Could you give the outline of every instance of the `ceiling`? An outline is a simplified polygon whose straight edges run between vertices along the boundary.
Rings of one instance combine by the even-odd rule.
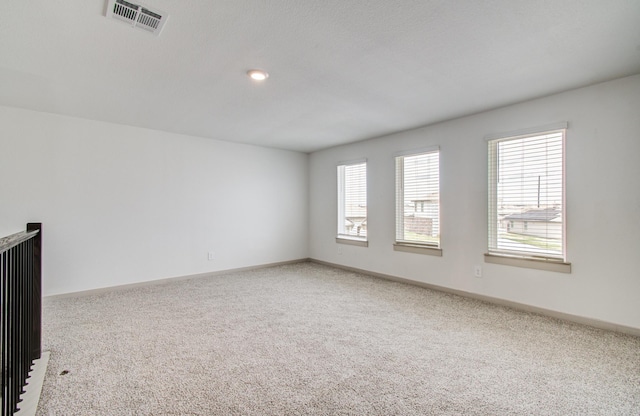
[[[0,6],[0,105],[16,107],[216,139],[307,152],[405,130],[623,76],[640,73],[640,0],[317,0],[147,0],[146,5],[171,15],[159,37],[105,17],[106,0],[32,0],[28,1],[3,1]],[[271,76],[261,84],[247,78],[246,70],[263,67]]]

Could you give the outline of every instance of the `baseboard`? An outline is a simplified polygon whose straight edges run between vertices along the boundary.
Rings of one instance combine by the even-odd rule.
[[[503,299],[474,293],[450,288],[409,279],[338,264],[310,258],[309,261],[316,263],[349,271],[360,273],[379,278],[412,285],[482,301],[497,305],[509,307],[518,310],[533,313],[566,321],[589,326],[600,329],[618,332],[633,336],[640,337],[640,328],[636,328],[599,320],[556,311]]]
[[[365,274],[374,277],[412,285],[482,301],[523,311],[589,326],[600,329],[618,332],[634,336],[640,337],[640,328],[636,328],[618,324],[561,312],[525,304],[498,298],[427,283],[391,275],[375,272],[369,270],[352,267],[311,258],[303,258],[294,260],[270,263],[185,276],[180,276],[135,283],[61,294],[44,296],[49,299],[86,296],[140,287],[162,284],[174,281],[186,280],[209,277],[231,273],[247,271],[296,263],[311,262],[354,272]]]
[[[248,271],[284,265],[308,262],[309,258],[300,259],[278,262],[262,264],[238,268],[228,269],[191,275],[179,276],[152,280],[127,284],[106,287],[68,293],[49,295],[45,296],[46,299],[55,299],[96,295],[121,290],[125,290],[133,288],[163,284],[175,281],[188,280],[209,277],[238,272]]]

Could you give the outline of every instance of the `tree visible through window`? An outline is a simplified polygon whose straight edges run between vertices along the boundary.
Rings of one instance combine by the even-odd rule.
[[[338,165],[337,169],[338,187],[338,238],[346,238],[363,240],[367,240],[367,199],[366,162],[360,162],[358,163]]]
[[[489,141],[489,254],[510,254],[527,257],[565,260],[564,163],[564,145],[565,129],[541,133],[493,140]]]
[[[439,194],[439,150],[423,153],[396,157],[396,243],[404,243],[426,245],[439,247],[440,241]]]

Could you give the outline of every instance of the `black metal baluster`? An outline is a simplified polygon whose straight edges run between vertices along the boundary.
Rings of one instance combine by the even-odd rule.
[[[2,303],[0,307],[0,312],[2,316],[0,316],[0,344],[1,386],[1,393],[0,414],[3,415],[7,414],[6,399],[8,392],[8,382],[6,346],[7,344],[7,300],[7,284],[6,261],[6,257],[5,253],[0,253],[0,264],[1,294],[0,299]]]
[[[8,323],[9,331],[8,344],[7,348],[9,355],[8,366],[9,380],[8,409],[11,413],[15,411],[15,363],[16,357],[15,352],[16,330],[15,331],[16,324],[15,315],[16,317],[15,302],[17,294],[17,289],[15,284],[14,271],[14,250],[12,249],[7,252],[8,260],[8,278],[10,295],[8,304],[9,310],[8,316],[10,317]]]
[[[41,359],[41,336],[42,328],[41,324],[42,314],[42,278],[41,274],[42,260],[42,223],[27,223],[27,231],[33,231],[37,230],[39,232],[33,237],[32,244],[33,242],[32,263],[33,277],[31,280],[33,285],[31,294],[32,316],[32,326],[31,330],[33,335],[33,342],[31,359]]]

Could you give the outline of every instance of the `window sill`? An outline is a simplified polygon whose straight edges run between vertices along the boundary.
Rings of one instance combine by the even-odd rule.
[[[518,257],[503,255],[484,253],[484,262],[489,263],[498,264],[517,267],[528,268],[563,273],[571,273],[571,263],[568,263],[560,261],[549,260]]]
[[[400,243],[396,243],[392,246],[394,246],[394,251],[407,252],[409,253],[420,254],[442,257],[442,249],[440,248],[421,245],[405,244]]]
[[[354,239],[342,237],[336,237],[336,243],[351,245],[363,247],[368,247],[368,241],[366,240],[358,239]]]

